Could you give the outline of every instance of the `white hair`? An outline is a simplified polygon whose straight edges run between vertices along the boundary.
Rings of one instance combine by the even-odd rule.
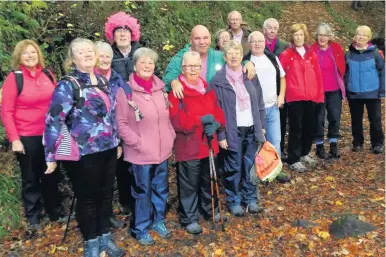
[[[332,27],[327,23],[320,23],[317,27],[315,31],[316,31],[315,34],[315,39],[317,42],[319,31],[322,29],[324,29],[329,37],[331,38],[329,39],[333,39],[334,37],[334,33]]]
[[[113,56],[113,51],[110,45],[110,44],[107,43],[103,41],[97,41],[95,44],[95,46],[99,55],[101,52],[106,53],[112,58]]]
[[[200,55],[198,52],[194,51],[188,51],[184,53],[182,61],[181,66],[185,64],[185,62],[187,59],[195,57],[196,58],[201,62]]]
[[[154,64],[157,62],[158,58],[158,54],[153,50],[148,48],[142,47],[136,50],[133,55],[133,62],[135,66],[137,62],[140,58],[145,57],[147,57],[151,59],[154,63]]]
[[[253,36],[254,38],[255,34],[256,36],[259,35],[263,36],[264,38],[264,34],[259,31],[253,31],[248,37],[248,42],[250,42]]]
[[[272,22],[274,22],[278,24],[280,23],[275,19],[273,18],[269,18],[265,20],[263,24],[263,28],[266,29],[267,29],[268,24]]]

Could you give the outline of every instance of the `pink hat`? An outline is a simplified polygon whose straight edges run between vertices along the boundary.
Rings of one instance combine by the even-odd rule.
[[[131,33],[131,40],[134,41],[138,41],[140,37],[140,26],[138,23],[137,19],[123,12],[119,12],[115,14],[114,14],[107,18],[107,22],[105,24],[105,35],[107,39],[110,43],[114,43],[114,30],[118,28],[126,28],[130,29]]]

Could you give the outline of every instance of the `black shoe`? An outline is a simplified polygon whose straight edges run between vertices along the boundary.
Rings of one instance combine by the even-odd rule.
[[[35,224],[33,225],[29,225],[26,230],[24,234],[26,240],[28,240],[35,239],[38,235],[38,233],[40,229],[40,225],[39,224]]]
[[[372,152],[375,154],[381,154],[385,151],[384,150],[382,145],[379,145],[372,147]]]
[[[362,152],[363,150],[363,146],[361,145],[353,145],[352,151],[355,152]]]
[[[337,142],[331,142],[330,145],[330,152],[329,152],[331,156],[331,157],[336,158],[340,158],[341,156],[341,154],[338,148],[338,146]]]
[[[321,159],[328,159],[328,156],[324,148],[324,145],[322,144],[317,144],[316,147],[316,155]]]

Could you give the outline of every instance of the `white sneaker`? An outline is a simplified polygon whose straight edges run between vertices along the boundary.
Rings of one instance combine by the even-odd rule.
[[[300,161],[306,164],[308,164],[314,166],[318,163],[317,162],[315,159],[308,155],[304,155],[306,156],[302,156],[300,159]]]
[[[289,166],[290,169],[297,172],[302,173],[307,171],[307,169],[301,162],[297,162]]]

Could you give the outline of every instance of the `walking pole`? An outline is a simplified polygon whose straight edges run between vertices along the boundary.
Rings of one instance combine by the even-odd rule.
[[[72,202],[70,207],[70,211],[67,221],[66,227],[63,238],[62,239],[61,245],[62,244],[65,242],[67,236],[69,225],[71,218],[71,216],[73,212],[75,201],[75,194],[72,199]]]
[[[210,180],[211,194],[211,198],[212,216],[212,228],[214,231],[215,227],[215,217],[214,210],[215,206],[214,201],[214,183],[213,178],[214,180],[213,171],[213,170],[211,162],[212,152],[211,143],[212,137],[208,136],[207,138],[209,146],[209,158],[210,176]]]
[[[207,137],[209,149],[210,172],[211,174],[211,186],[212,188],[214,183],[215,185],[217,199],[217,203],[219,208],[220,222],[222,229],[223,232],[225,232],[225,225],[222,212],[222,209],[220,197],[218,183],[217,178],[217,174],[214,161],[214,152],[212,146],[211,141],[214,137]],[[212,190],[212,215],[213,227],[215,226],[214,207],[214,194]]]

